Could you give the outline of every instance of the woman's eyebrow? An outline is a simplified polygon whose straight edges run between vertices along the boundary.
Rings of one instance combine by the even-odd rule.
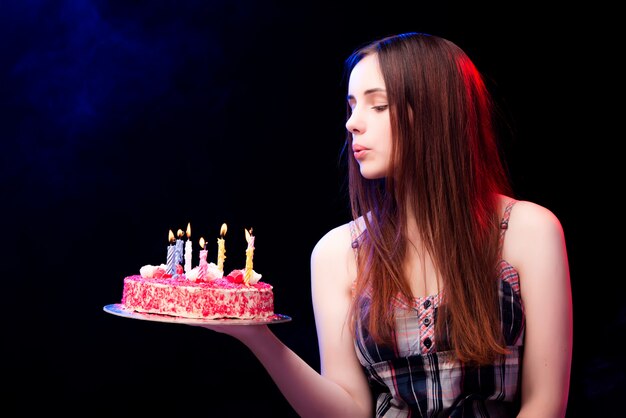
[[[368,89],[364,91],[364,94],[365,96],[370,94],[377,93],[386,93],[385,89],[381,88],[371,88],[373,89]],[[354,100],[354,95],[348,94],[346,98],[348,101],[353,100]]]

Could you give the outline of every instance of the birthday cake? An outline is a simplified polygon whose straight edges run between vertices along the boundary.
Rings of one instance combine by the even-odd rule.
[[[254,238],[246,230],[246,238],[248,242],[246,268],[233,270],[227,275],[223,275],[223,262],[225,258],[223,251],[223,242],[218,241],[221,250],[218,259],[220,266],[206,261],[206,249],[200,250],[200,264],[191,269],[189,258],[185,263],[187,270],[179,263],[183,259],[173,254],[173,258],[168,257],[168,264],[154,265],[144,265],[137,274],[125,277],[121,302],[121,306],[125,311],[175,316],[178,317],[212,319],[225,318],[242,319],[271,318],[274,314],[273,286],[260,280],[262,276],[251,268],[251,258],[254,247]],[[187,249],[186,255],[190,256],[191,250]],[[204,248],[203,238],[200,247]]]

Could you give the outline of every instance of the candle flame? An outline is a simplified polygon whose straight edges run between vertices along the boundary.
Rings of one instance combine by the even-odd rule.
[[[186,235],[188,239],[190,238],[191,234],[191,230],[190,223],[188,223],[186,230]]]
[[[203,237],[202,236],[199,240],[199,244],[201,249],[204,249],[205,247],[205,241]]]
[[[172,230],[169,230],[168,239],[170,243],[173,243],[175,240],[174,234],[173,234]]]
[[[227,224],[225,223],[223,223],[220,230],[220,234],[223,238],[224,237],[227,231]]]
[[[183,233],[182,229],[178,229],[177,233],[177,237],[180,238],[182,237],[184,233]]]

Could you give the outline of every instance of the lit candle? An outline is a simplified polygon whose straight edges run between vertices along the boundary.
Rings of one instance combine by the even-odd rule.
[[[186,231],[187,240],[185,243],[185,254],[184,256],[185,260],[184,269],[185,273],[188,273],[192,268],[192,243],[190,239],[191,233],[190,223],[188,223]]]
[[[225,242],[224,237],[227,231],[227,227],[226,223],[223,223],[220,230],[220,238],[217,239],[218,247],[217,264],[218,270],[224,271],[224,262],[226,257],[225,254]]]
[[[175,252],[176,248],[174,242],[175,242],[175,238],[172,230],[169,230],[168,238],[169,240],[169,244],[167,248],[167,262],[166,266],[167,268],[166,273],[174,276],[175,270]]]
[[[255,238],[252,234],[252,228],[249,230],[251,231],[245,230],[245,237],[248,244],[246,251],[246,260],[244,274],[244,283],[249,287],[249,281],[252,276],[253,266],[253,262],[254,244]]]
[[[184,234],[182,230],[178,228],[177,235],[176,244],[176,248],[175,265],[182,265],[183,263],[183,253],[184,243],[182,239],[182,238]]]
[[[207,258],[208,251],[206,249],[206,245],[205,241],[202,236],[199,241],[200,248],[201,248],[200,252],[199,265],[198,279],[203,280],[206,275],[208,267]]]

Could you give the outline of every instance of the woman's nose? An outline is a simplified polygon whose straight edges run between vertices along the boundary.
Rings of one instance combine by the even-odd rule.
[[[356,116],[355,112],[352,112],[351,116],[348,119],[345,125],[347,130],[351,133],[353,134],[358,133],[362,133],[364,128],[362,122],[359,121]]]

